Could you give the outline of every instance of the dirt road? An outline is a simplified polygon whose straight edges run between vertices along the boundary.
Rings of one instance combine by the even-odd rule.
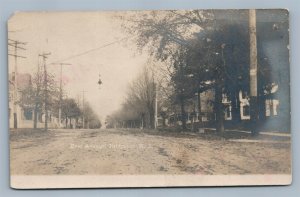
[[[70,174],[74,175],[113,174],[203,174],[207,175],[214,174],[280,174],[291,173],[290,165],[291,158],[289,141],[251,139],[235,140],[213,137],[201,134],[170,133],[153,131],[144,132],[137,130],[128,130],[103,129],[99,130],[51,130],[47,132],[40,130],[11,130],[11,153],[11,173],[14,175],[35,175]]]

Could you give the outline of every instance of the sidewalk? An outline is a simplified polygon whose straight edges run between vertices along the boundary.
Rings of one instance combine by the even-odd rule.
[[[204,132],[203,133],[198,132],[194,133],[190,132],[181,132],[184,134],[194,136],[208,136],[212,138],[225,140],[237,142],[251,142],[270,143],[291,143],[291,133],[286,133],[274,131],[265,131],[261,132],[256,136],[252,136],[250,131],[238,130],[227,130],[226,129],[224,133],[218,133],[215,128],[203,128]]]

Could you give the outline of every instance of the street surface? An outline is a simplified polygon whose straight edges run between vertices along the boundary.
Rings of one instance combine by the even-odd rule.
[[[208,175],[215,174],[282,174],[291,173],[290,165],[291,158],[290,149],[291,147],[289,138],[282,140],[269,137],[257,137],[245,136],[241,139],[231,136],[228,138],[205,134],[185,133],[171,133],[154,131],[128,130],[107,129],[95,130],[68,130],[64,129],[50,130],[46,132],[42,130],[19,129],[10,131],[10,139],[11,175],[54,175],[58,174],[69,175],[98,175],[121,174],[203,174]]]

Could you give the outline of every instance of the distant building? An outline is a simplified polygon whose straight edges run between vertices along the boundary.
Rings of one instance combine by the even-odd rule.
[[[200,97],[201,113],[202,121],[208,121],[215,120],[214,107],[214,101],[215,93],[213,89],[209,89],[205,91],[201,93],[200,92]],[[224,119],[227,120],[232,120],[232,109],[231,102],[229,99],[226,94],[223,94],[222,102],[224,106]]]
[[[201,107],[202,121],[208,121],[213,120],[215,119],[214,114],[213,106],[214,96],[214,90],[210,89],[205,91],[200,94],[201,100]],[[239,95],[240,111],[240,116],[241,120],[249,120],[250,118],[250,105],[249,101],[250,99],[246,92],[239,91]],[[270,98],[271,99],[266,99],[265,104],[265,116],[268,117],[273,116],[277,116],[278,114],[279,101],[278,99]],[[223,97],[222,102],[224,106],[224,119],[227,120],[232,120],[232,112],[231,114],[232,107],[230,99],[225,95],[227,94],[223,94]],[[277,91],[277,88],[276,90],[273,91]]]
[[[18,127],[24,127],[27,121],[31,121],[33,117],[32,110],[28,108],[21,107],[18,102],[20,97],[20,91],[24,90],[32,85],[31,76],[30,74],[18,74],[18,79],[17,84],[18,90],[18,94],[17,98],[15,98],[14,91],[15,82],[14,73],[10,74],[9,75],[9,127],[12,128],[14,127],[14,115],[13,117],[14,110],[13,112],[14,106],[14,101],[17,102],[16,105],[16,111],[18,123]]]
[[[17,79],[17,83],[18,91],[17,98],[14,98],[14,90],[15,82],[14,73],[10,73],[12,74],[9,74],[9,81],[8,79],[9,85],[9,110],[9,128],[14,128],[14,101],[16,101],[17,126],[19,128],[33,128],[33,123],[34,117],[33,108],[30,106],[21,106],[19,103],[19,99],[20,101],[22,91],[24,91],[31,86],[32,86],[32,78],[30,74],[19,73]],[[50,112],[52,111],[48,111],[49,123],[49,128],[56,128],[58,125],[58,119]],[[45,113],[44,112],[38,114],[38,125],[37,123],[38,128],[43,128],[43,124],[45,121]]]

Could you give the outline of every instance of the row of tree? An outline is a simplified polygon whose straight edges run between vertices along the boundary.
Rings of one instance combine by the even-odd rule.
[[[155,124],[155,106],[157,86],[155,77],[156,77],[153,69],[150,65],[146,65],[135,79],[129,84],[126,97],[121,109],[113,114],[107,117],[107,127],[125,127],[134,128],[138,127],[145,128],[154,128]]]
[[[67,99],[62,99],[62,116],[65,121],[65,128],[87,128],[92,129],[101,128],[101,122],[97,115],[95,113],[91,106],[87,103],[84,103],[84,107],[80,107],[80,105],[75,99],[71,98],[65,98]],[[73,125],[74,123],[75,121],[75,125]]]
[[[101,124],[100,120],[89,104],[90,103],[85,102],[82,107],[79,102],[72,98],[67,98],[67,96],[63,96],[63,92],[58,85],[54,75],[48,72],[42,72],[39,66],[38,70],[32,77],[31,83],[25,88],[20,91],[20,95],[18,100],[18,104],[23,108],[33,112],[33,128],[38,128],[38,122],[44,122],[45,124],[45,130],[47,130],[48,124],[46,124],[52,117],[59,118],[59,111],[61,111],[62,118],[60,124],[59,121],[57,127],[61,127],[62,124],[64,128],[83,128],[84,124],[86,128],[100,128]],[[45,114],[51,114],[51,116],[46,116]],[[45,115],[43,120],[41,115]]]
[[[194,10],[192,11],[166,11],[162,12],[152,11],[143,14],[135,13],[122,19],[124,23],[124,27],[130,35],[136,35],[133,41],[141,51],[146,50],[158,61],[164,62],[167,71],[165,77],[170,79],[165,83],[159,83],[164,102],[159,108],[159,113],[163,118],[166,114],[164,108],[180,108],[182,128],[186,130],[186,107],[195,95],[210,89],[215,93],[213,104],[216,117],[216,131],[224,131],[224,107],[222,100],[224,94],[230,99],[232,108],[232,121],[241,122],[240,112],[239,91],[246,92],[249,96],[250,86],[249,82],[250,62],[249,29],[248,22],[249,16],[247,10],[218,11],[206,10]],[[270,29],[265,23],[261,24],[257,22],[258,26],[257,36],[258,40],[257,48],[258,74],[258,102],[251,105],[252,109],[256,104],[259,111],[259,119],[263,121],[266,113],[265,104],[266,99],[274,97],[274,90],[277,86],[278,91],[286,91],[287,82],[283,78],[288,79],[288,67],[284,65],[271,65],[263,47],[261,39],[267,34],[274,39],[286,41],[284,36],[286,23],[269,25]],[[127,116],[131,121],[138,116],[144,122],[144,117],[149,116],[149,124],[153,126],[153,115],[155,107],[156,91],[157,87],[152,72],[146,71],[130,86],[128,96],[122,110],[116,114],[114,119],[123,120]],[[288,103],[288,94],[281,94],[281,117],[288,117],[289,108],[284,102]],[[166,84],[168,88],[161,87]]]

